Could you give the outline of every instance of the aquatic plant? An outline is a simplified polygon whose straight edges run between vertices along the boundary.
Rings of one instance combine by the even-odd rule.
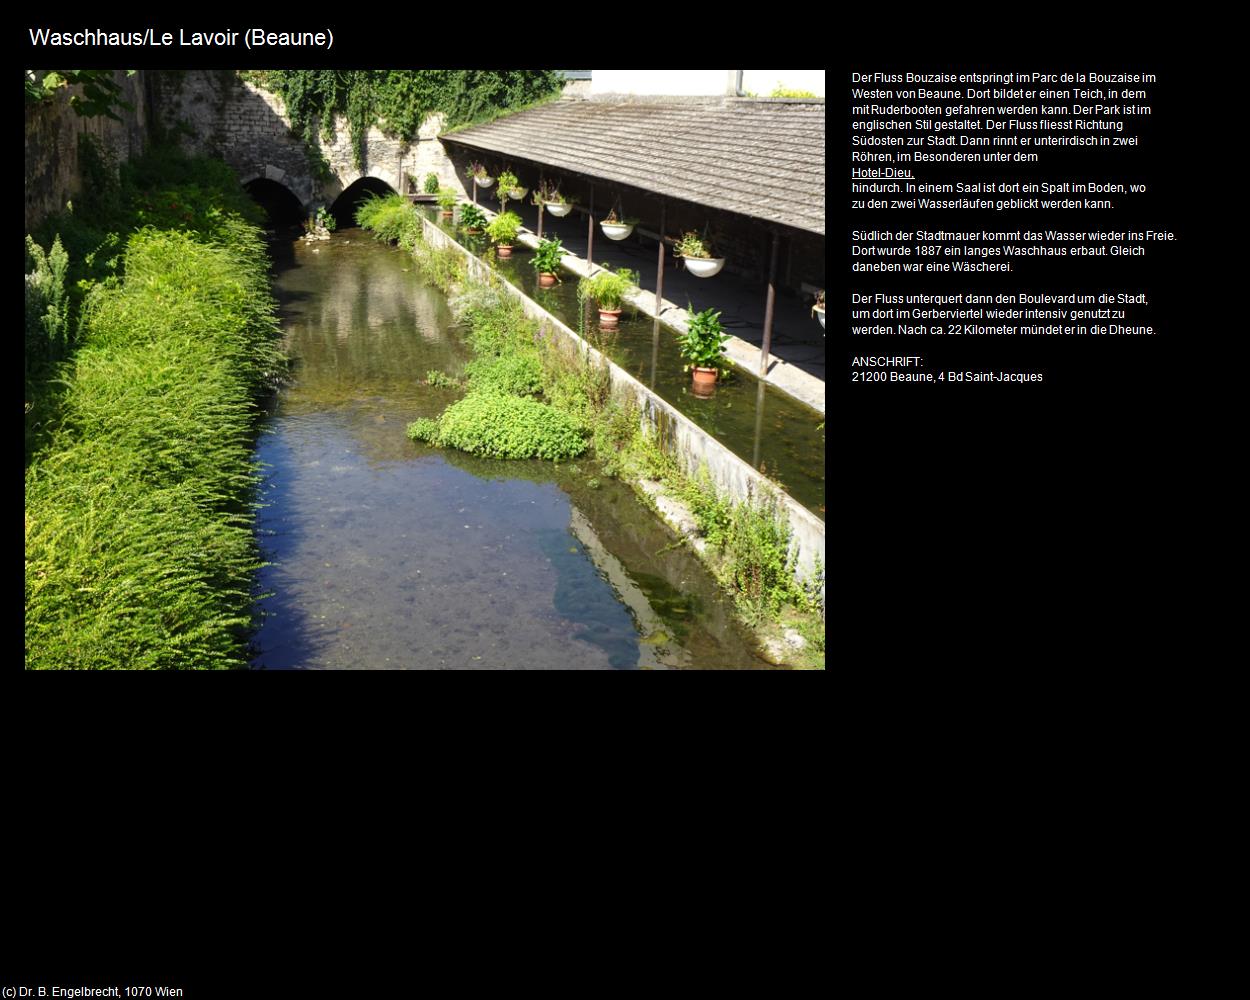
[[[510,459],[533,458],[563,460],[580,456],[588,445],[581,427],[564,413],[544,403],[490,390],[473,392],[445,410],[436,421],[418,420],[408,426],[408,436],[440,446],[451,447],[485,457]]]

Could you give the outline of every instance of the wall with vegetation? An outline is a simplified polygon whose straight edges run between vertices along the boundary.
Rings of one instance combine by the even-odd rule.
[[[117,120],[101,115],[82,117],[70,107],[71,98],[83,95],[81,86],[62,88],[46,99],[25,107],[25,230],[30,232],[49,214],[64,210],[66,204],[82,191],[79,151],[82,135],[91,135],[120,163],[142,153],[149,132],[149,112],[143,70],[131,77],[119,70],[112,75],[129,107],[116,106]]]
[[[188,149],[225,159],[245,182],[261,176],[285,185],[306,205],[331,202],[355,181],[370,176],[403,193],[406,175],[438,174],[441,184],[465,193],[464,184],[436,137],[442,130],[485,118],[559,92],[559,78],[553,71],[449,70],[379,71],[353,70],[276,70],[268,71],[180,71],[155,74],[154,100],[163,127],[180,135]]]

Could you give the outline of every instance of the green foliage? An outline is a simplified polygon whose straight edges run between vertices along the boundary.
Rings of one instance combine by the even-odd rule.
[[[813,92],[806,90],[787,88],[779,81],[769,96],[773,98],[815,98],[818,96]]]
[[[430,172],[425,176],[423,184],[423,191],[427,194],[434,194],[439,192],[440,188],[439,179],[436,173]]]
[[[238,246],[239,227],[263,220],[263,213],[242,188],[232,171],[221,161],[188,157],[174,147],[157,144],[118,168],[94,139],[85,135],[79,141],[79,159],[84,191],[65,212],[47,217],[32,233],[35,242],[48,251],[58,238],[69,258],[65,279],[67,313],[65,332],[60,342],[67,353],[81,341],[81,318],[97,295],[118,284],[124,272],[127,236],[142,225],[181,231],[199,243]],[[59,418],[57,412],[65,381],[55,368],[55,359],[36,353],[27,357],[26,457],[28,462],[44,444]],[[262,245],[255,245],[259,258],[265,257]]]
[[[543,369],[535,354],[531,353],[491,355],[476,358],[466,364],[465,373],[473,390],[484,389],[518,396],[537,395],[543,390]]]
[[[492,241],[499,245],[511,245],[516,238],[523,222],[515,212],[502,212],[494,217],[486,228],[487,234]]]
[[[195,234],[144,229],[128,239],[124,281],[95,295],[83,326],[83,342],[67,381],[62,422],[45,453],[28,467],[26,478],[25,648],[27,668],[200,668],[245,666],[252,604],[251,579],[258,564],[250,505],[256,480],[251,449],[260,392],[281,368],[274,306],[268,291],[267,259],[260,233],[242,222],[219,229],[217,246],[200,242]]]
[[[696,313],[689,306],[690,314],[686,332],[677,334],[677,339],[681,354],[691,363],[686,367],[718,368],[722,366],[724,346],[730,335],[725,333],[719,319],[721,313],[710,308]]]
[[[727,556],[726,575],[733,585],[740,608],[750,622],[777,615],[786,603],[804,603],[805,597],[793,577],[795,554],[791,547],[791,532],[788,521],[775,494],[767,494],[758,505],[747,501],[735,506],[729,524],[725,548]]]
[[[314,142],[319,128],[324,139],[333,139],[335,113],[347,117],[356,165],[362,165],[364,139],[370,126],[378,126],[386,134],[411,142],[428,113],[444,112],[446,128],[484,119],[558,94],[564,84],[559,72],[551,70],[398,70],[324,69],[316,70],[272,70],[252,75],[257,82],[281,96],[294,130]]]
[[[133,105],[121,99],[122,87],[114,78],[114,70],[87,69],[89,70],[46,70],[41,78],[37,75],[40,71],[27,71],[25,78],[25,98],[28,105],[45,101],[62,87],[81,86],[81,94],[70,95],[70,105],[79,117],[93,117],[104,116],[117,121],[123,120],[115,113],[117,109],[133,110]],[[136,70],[128,70],[126,75],[133,76]]]
[[[66,356],[69,347],[68,308],[66,285],[68,258],[58,236],[47,254],[28,234],[25,241],[28,266],[34,267],[25,274],[25,362],[27,378],[34,367],[59,360]]]
[[[708,244],[694,231],[688,231],[676,242],[674,249],[680,256],[701,259],[710,259],[714,256]]]
[[[487,221],[483,212],[476,206],[470,203],[467,203],[461,206],[460,225],[467,229],[482,229],[486,227]]]
[[[588,278],[580,278],[577,288],[578,302],[584,302],[588,299],[593,299],[601,309],[614,310],[621,308],[626,295],[637,286],[637,273],[627,268],[621,268],[618,272],[613,272],[603,269]]]
[[[316,219],[317,226],[331,232],[335,230],[337,225],[335,217],[325,206],[320,206],[317,212]]]
[[[572,203],[575,199],[567,197],[561,193],[557,184],[550,181],[545,181],[533,192],[533,201],[534,205],[543,204],[551,204],[564,205]]]
[[[438,388],[452,388],[457,387],[461,384],[460,380],[446,374],[439,370],[427,370],[426,384]]]
[[[484,164],[477,161],[471,161],[466,170],[466,176],[471,179],[477,179],[479,182],[492,180]]]
[[[437,189],[437,202],[442,210],[446,212],[453,211],[458,200],[458,194],[454,189],[447,187],[441,187]]]
[[[541,240],[531,260],[532,266],[540,273],[559,274],[562,259],[565,253],[560,238],[554,238]]]
[[[421,222],[417,208],[402,195],[392,194],[381,196],[371,194],[356,207],[355,218],[358,225],[373,232],[378,240],[398,242],[409,250],[420,238]]]
[[[485,457],[514,459],[535,458],[562,460],[577,457],[586,450],[586,441],[580,426],[564,413],[540,402],[487,390],[473,392],[448,408],[438,419],[436,429],[423,421],[415,422],[408,427],[408,436],[442,446],[447,446]]]
[[[500,202],[502,212],[506,207],[506,202],[512,199],[512,193],[519,183],[515,174],[510,171],[506,170],[498,175],[495,190],[495,200]]]

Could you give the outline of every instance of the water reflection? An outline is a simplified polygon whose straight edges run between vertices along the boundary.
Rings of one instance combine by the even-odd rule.
[[[350,229],[314,250],[303,243],[281,249],[276,285],[296,378],[280,395],[257,452],[266,470],[257,527],[267,565],[259,575],[265,621],[255,637],[255,666],[270,669],[453,668],[509,669],[764,666],[734,626],[728,603],[704,568],[684,549],[667,550],[674,538],[621,483],[594,480],[579,466],[536,462],[496,462],[409,442],[403,430],[417,416],[435,416],[460,393],[422,384],[429,369],[459,374],[469,356],[440,293],[417,279],[409,258]]]

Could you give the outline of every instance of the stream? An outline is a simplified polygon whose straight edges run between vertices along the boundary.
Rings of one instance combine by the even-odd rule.
[[[256,449],[263,473],[257,524],[265,565],[259,574],[261,625],[253,638],[253,666],[260,669],[533,669],[768,668],[733,619],[732,604],[705,568],[627,486],[599,474],[594,463],[489,460],[414,443],[404,435],[410,420],[435,416],[462,392],[423,384],[429,369],[459,375],[470,355],[441,292],[418,277],[410,258],[358,229],[345,229],[325,243],[274,242],[274,293],[281,305],[286,350],[293,360],[292,379],[274,397]]]

